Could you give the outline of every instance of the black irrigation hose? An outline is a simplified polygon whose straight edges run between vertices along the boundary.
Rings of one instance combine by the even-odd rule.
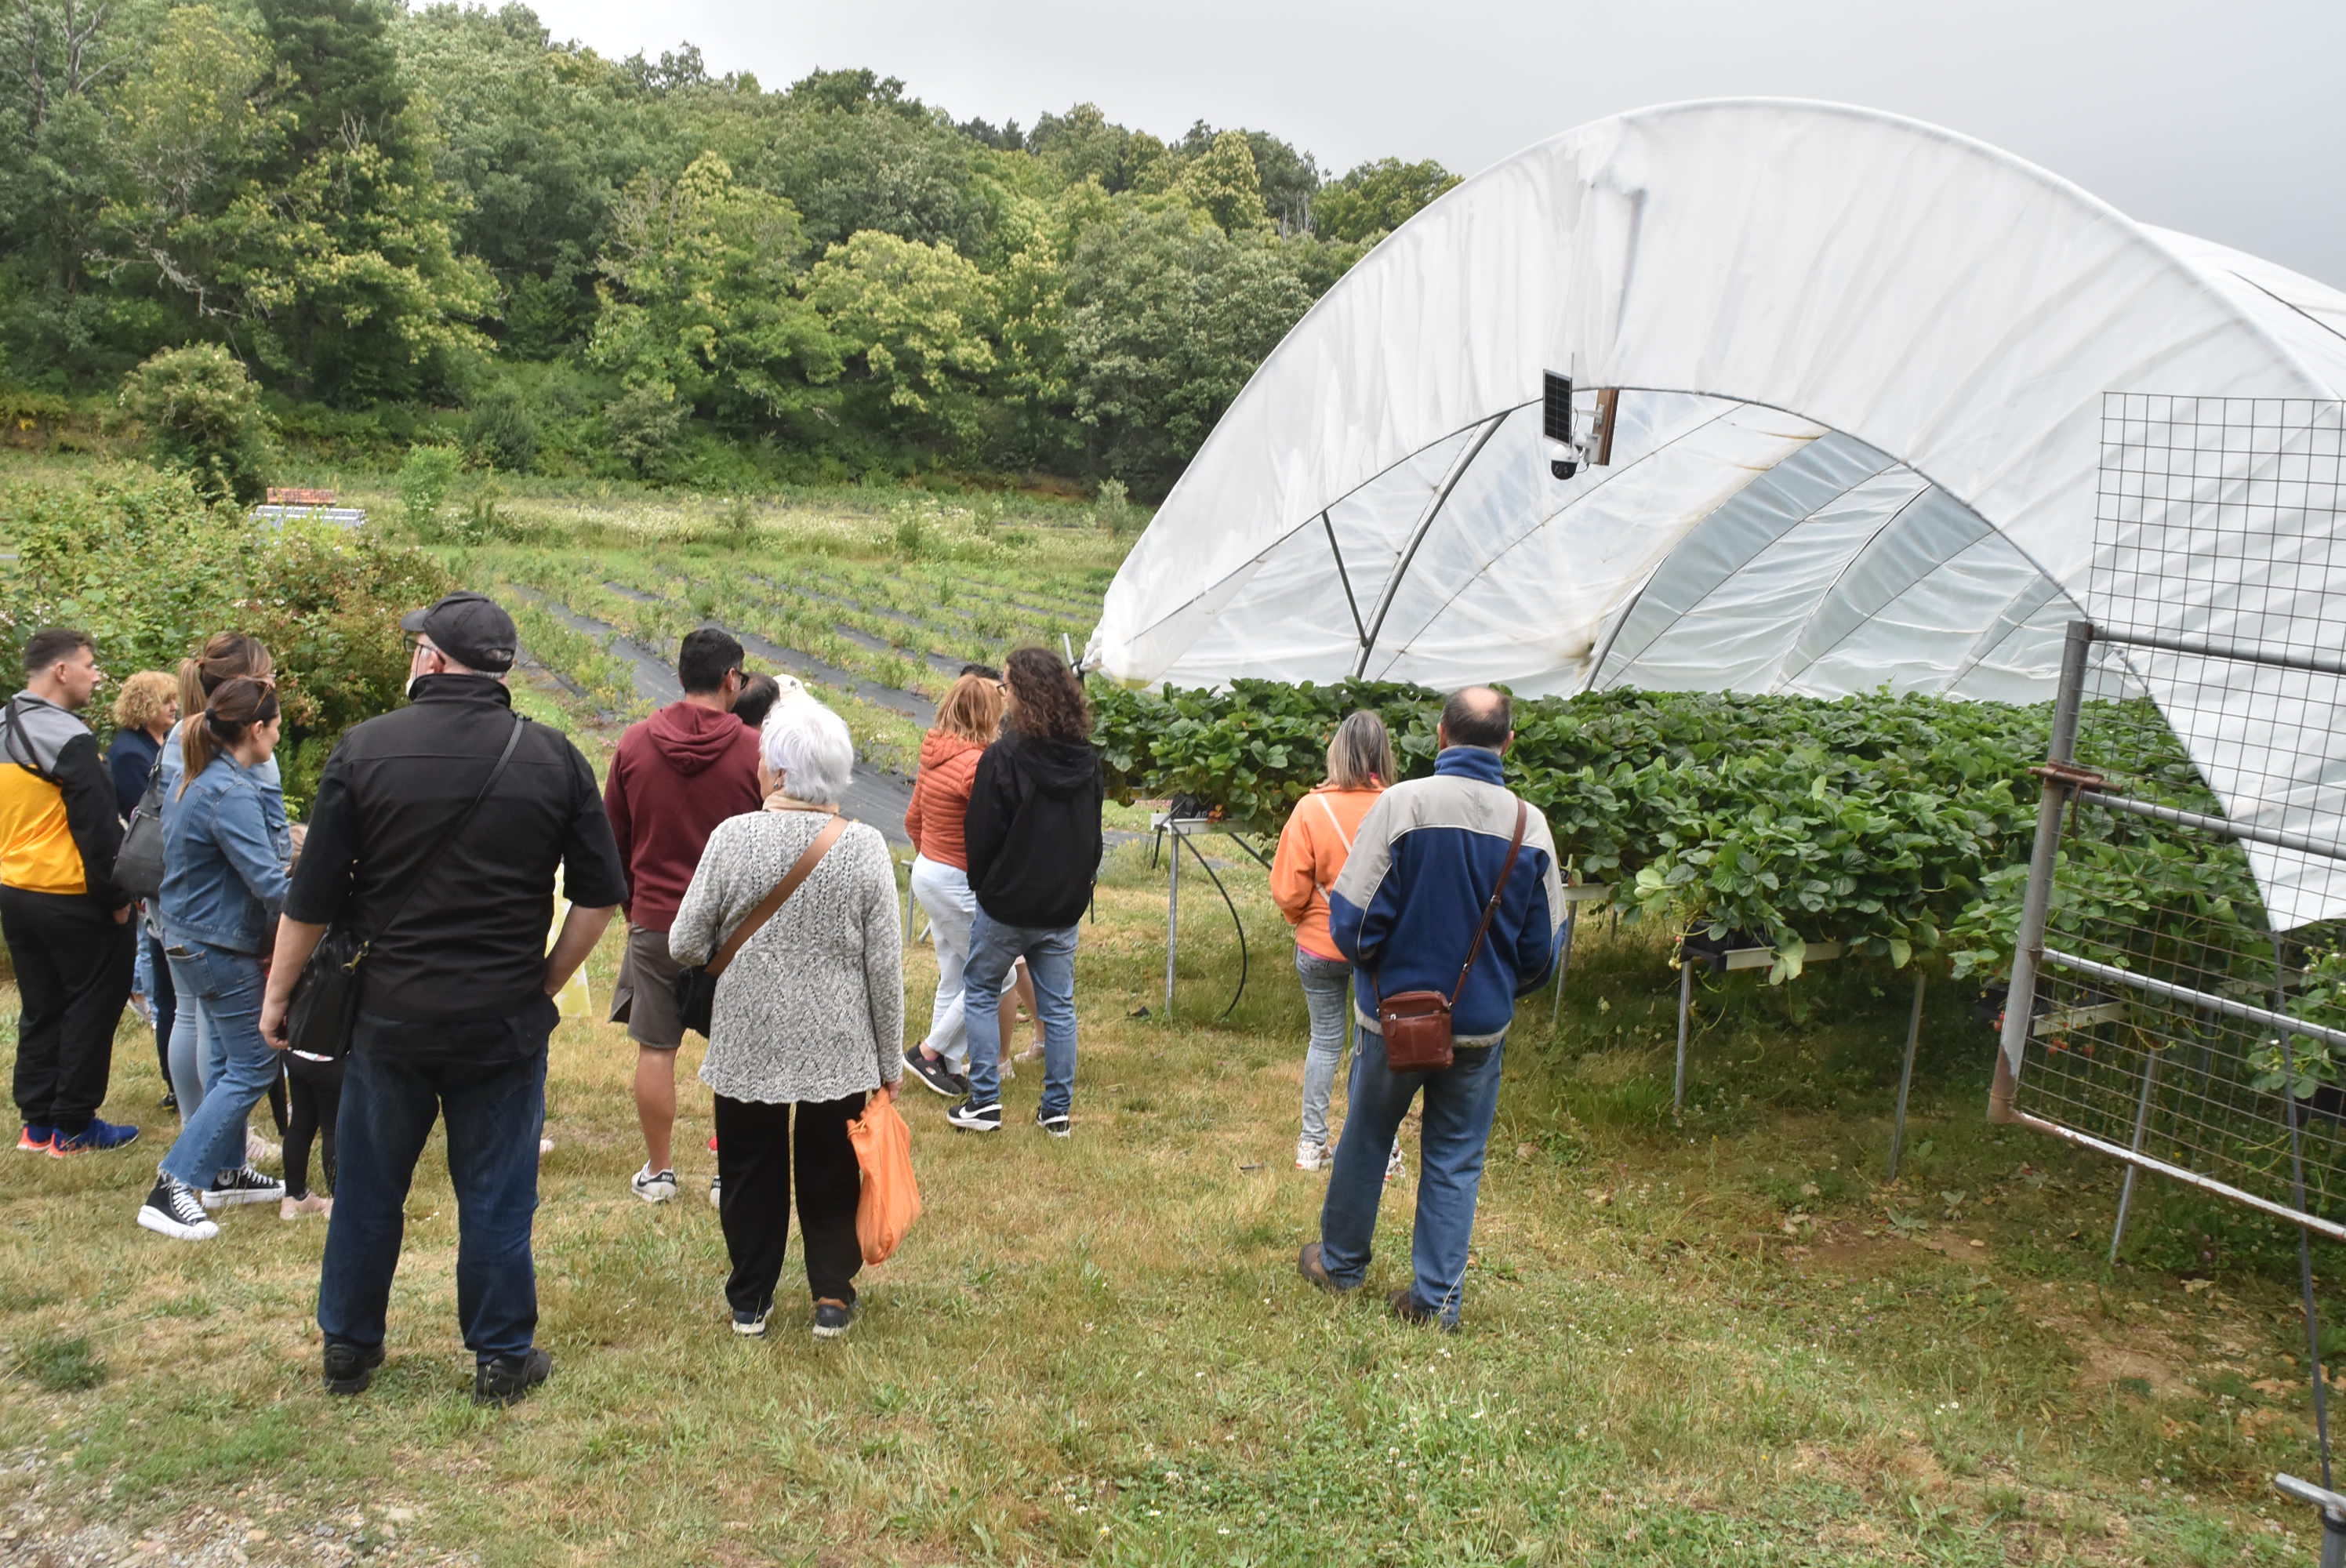
[[[1241,970],[1237,987],[1222,1013],[1216,1019],[1217,1023],[1227,1020],[1242,996],[1250,972],[1250,962],[1243,924],[1230,894],[1211,865],[1186,835],[1174,832],[1175,854],[1186,844],[1200,868],[1204,870],[1222,897],[1233,921],[1240,950]],[[1161,844],[1166,830],[1159,828],[1158,842]],[[1250,849],[1248,852],[1260,861],[1261,858]],[[1152,869],[1156,852],[1152,850]]]

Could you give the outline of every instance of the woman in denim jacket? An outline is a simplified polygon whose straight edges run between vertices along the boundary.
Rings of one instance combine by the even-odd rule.
[[[168,956],[182,983],[182,1004],[196,1007],[221,1063],[219,1074],[161,1164],[157,1184],[138,1214],[141,1227],[182,1240],[207,1240],[219,1233],[205,1209],[281,1197],[282,1184],[250,1168],[244,1157],[245,1118],[278,1076],[280,1063],[258,1029],[265,956],[288,886],[292,845],[279,790],[262,781],[280,732],[280,708],[273,681],[241,676],[219,683],[201,713],[184,723],[182,781],[167,795],[163,819],[166,871],[158,904]]]

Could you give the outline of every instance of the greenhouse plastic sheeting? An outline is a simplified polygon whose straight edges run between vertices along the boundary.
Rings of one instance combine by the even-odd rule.
[[[2346,383],[2346,296],[2266,261],[2134,221],[2057,178],[1985,145],[1917,122],[1835,105],[1742,99],[1663,107],[1596,122],[1526,150],[1454,189],[1391,236],[1315,304],[1237,398],[1117,575],[1087,660],[1120,681],[1212,686],[1238,677],[1327,680],[1356,674],[1447,687],[1488,680],[1542,694],[1607,686],[1841,694],[1880,687],[2024,701],[2050,697],[2064,624],[2095,613],[2090,579],[2106,392],[2337,399]],[[1597,387],[1620,389],[1612,463],[1554,479],[1538,406],[1546,371],[1574,375],[1585,430]],[[2346,892],[2270,854],[2252,855],[2281,925],[2346,912]],[[2249,736],[2182,735],[2219,796],[2282,765]],[[2178,604],[2176,631],[2219,636],[2223,606]],[[2291,759],[2311,792],[2346,773],[2345,735],[2338,765]],[[2142,663],[2145,689],[2161,697],[2161,667]]]

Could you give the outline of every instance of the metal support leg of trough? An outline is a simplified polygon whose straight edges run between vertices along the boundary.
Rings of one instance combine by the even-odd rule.
[[[1894,1184],[1898,1178],[1906,1125],[1908,1105],[1923,1012],[1925,976],[1919,969],[1916,974],[1913,1004],[1900,1079],[1887,1170],[1887,1180]]]
[[[2155,1052],[2146,1051],[2145,1067],[2130,1146],[2133,1152],[2139,1154],[2144,1145],[2155,1087],[2157,1057]],[[2113,1264],[2116,1262],[2127,1226],[2131,1200],[2139,1175],[2138,1167],[2129,1163],[2124,1173],[2108,1257]]]
[[[1551,1018],[1552,1029],[1560,1018],[1561,999],[1571,960],[1576,927],[1577,901],[1567,902],[1560,952],[1557,959]]]
[[[2323,1535],[2320,1562],[2322,1568],[2346,1568],[2346,1498],[2328,1489],[2287,1474],[2276,1475],[2275,1486],[2286,1495],[2316,1507],[2320,1513]]]
[[[1179,827],[1169,820],[1166,826],[1170,854],[1168,881],[1167,962],[1166,967],[1165,1011],[1168,1017],[1172,1013],[1174,998],[1176,953],[1178,950],[1178,891],[1180,877]]]
[[[1682,1110],[1687,1062],[1691,991],[1692,959],[1682,951],[1680,956],[1681,973],[1678,1005],[1676,1063],[1674,1074],[1673,1105],[1674,1115]]]

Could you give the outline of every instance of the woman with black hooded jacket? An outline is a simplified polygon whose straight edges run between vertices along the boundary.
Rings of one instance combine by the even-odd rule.
[[[1104,779],[1098,750],[1090,743],[1091,717],[1079,679],[1059,657],[1040,647],[1015,650],[1005,666],[1010,704],[1002,738],[987,748],[977,767],[964,823],[969,880],[977,905],[964,974],[964,1013],[970,1054],[970,1095],[947,1114],[960,1130],[990,1133],[1001,1125],[997,997],[1015,962],[1023,956],[1033,982],[1045,1040],[1045,1082],[1035,1125],[1056,1136],[1067,1136],[1077,1050],[1072,969],[1078,927],[1101,861]]]

